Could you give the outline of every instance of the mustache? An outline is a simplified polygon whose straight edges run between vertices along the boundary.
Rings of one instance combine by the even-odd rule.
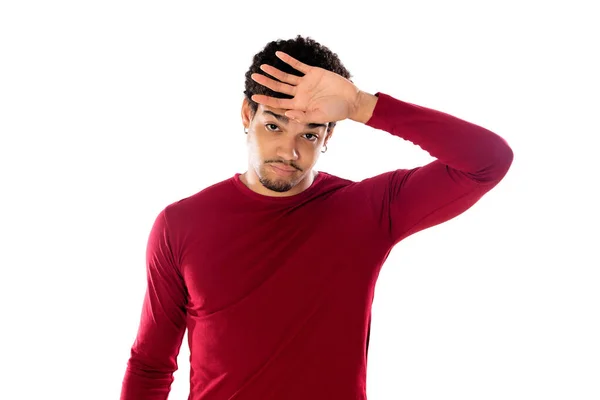
[[[285,161],[277,160],[270,160],[265,162],[266,163],[277,163],[282,164],[287,167],[291,167],[300,171],[302,171],[302,169],[293,163],[286,163]]]

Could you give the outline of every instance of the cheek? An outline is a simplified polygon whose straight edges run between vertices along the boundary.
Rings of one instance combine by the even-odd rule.
[[[251,157],[259,157],[261,153],[261,149],[265,147],[257,140],[256,136],[251,138],[249,137],[247,141],[247,146],[249,153]]]
[[[306,142],[298,146],[298,150],[300,153],[300,157],[303,163],[308,164],[313,163],[318,156],[319,153],[317,149],[317,144],[306,141]]]
[[[306,146],[305,153],[307,157],[314,160],[314,159],[318,157],[319,153],[318,147],[318,143],[311,143]]]

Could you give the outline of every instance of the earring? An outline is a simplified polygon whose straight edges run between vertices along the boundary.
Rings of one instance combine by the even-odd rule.
[[[326,150],[322,151],[324,150],[321,150],[321,153],[325,153],[327,150],[327,146],[325,143],[324,148]]]
[[[248,132],[248,128],[245,128],[244,131],[246,135]]]

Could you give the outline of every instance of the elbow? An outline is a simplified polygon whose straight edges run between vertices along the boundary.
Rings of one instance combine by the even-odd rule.
[[[177,360],[173,357],[166,357],[162,358],[143,356],[139,353],[132,351],[132,354],[127,364],[127,370],[136,375],[153,380],[168,380],[172,379],[174,373],[177,369]]]
[[[498,183],[506,176],[512,165],[514,158],[514,153],[511,147],[502,139],[503,143],[497,146],[492,161],[482,173],[485,177],[485,181],[494,185]]]
[[[494,186],[500,182],[505,177],[512,165],[514,157],[513,150],[504,140],[500,138],[502,142],[496,145],[493,151],[489,153],[484,167],[478,170],[477,172],[470,174],[470,178],[482,185],[490,185]]]
[[[502,179],[507,173],[512,165],[514,158],[514,153],[512,149],[504,139],[502,139],[504,145],[498,146],[498,151],[496,161],[497,168],[500,174]]]

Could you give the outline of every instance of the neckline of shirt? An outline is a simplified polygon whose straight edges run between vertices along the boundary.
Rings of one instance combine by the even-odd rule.
[[[303,191],[297,194],[289,196],[270,196],[261,194],[254,191],[247,187],[241,179],[241,173],[236,173],[231,179],[233,183],[243,194],[256,200],[272,203],[283,204],[294,203],[302,200],[308,197],[311,193],[315,191],[320,184],[326,177],[326,173],[318,171],[318,173],[309,187]]]

